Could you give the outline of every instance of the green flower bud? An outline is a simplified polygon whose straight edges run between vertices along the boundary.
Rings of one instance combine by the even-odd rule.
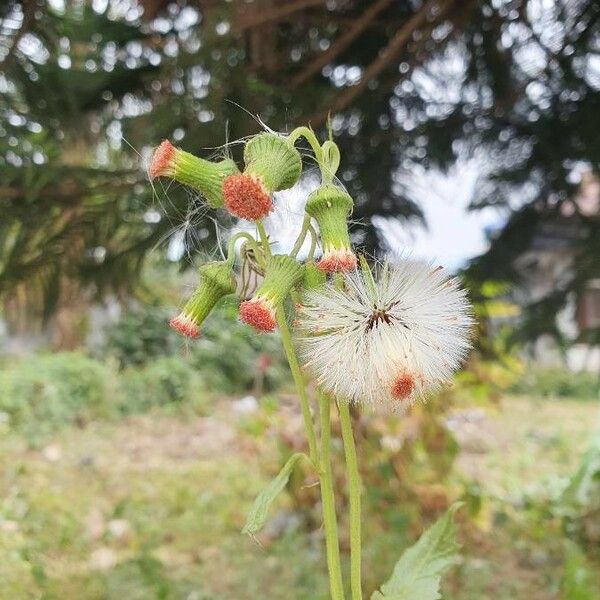
[[[199,327],[221,298],[236,292],[236,281],[230,264],[224,261],[206,263],[199,268],[200,276],[200,281],[196,289],[178,316],[171,319],[170,326],[184,336],[192,338],[199,337]]]
[[[305,209],[308,214],[316,220],[319,227],[323,252],[323,256],[319,262],[318,267],[325,272],[337,272],[353,270],[356,266],[357,260],[351,248],[348,230],[348,218],[352,211],[353,205],[353,199],[343,189],[331,184],[323,184],[309,195]]]
[[[291,290],[302,278],[304,267],[293,258],[286,255],[274,255],[268,259],[265,274],[265,278],[251,299],[242,303],[240,307],[240,319],[244,322],[263,332],[273,332],[276,325],[276,308],[280,305]]]
[[[267,133],[262,133],[255,136],[245,145],[244,152],[245,169],[243,173],[239,173],[232,175],[225,180],[223,188],[224,204],[227,210],[234,216],[248,220],[257,220],[263,218],[271,211],[273,206],[271,196],[272,192],[290,188],[296,183],[300,176],[302,167],[300,154],[288,139],[275,134]]]
[[[238,172],[238,168],[233,160],[227,158],[217,162],[208,161],[197,157],[189,153],[174,147],[169,141],[166,140],[155,150],[149,170],[150,180],[162,176],[169,177],[201,193],[212,208],[218,208],[223,206],[223,194],[222,189],[224,179],[233,174]]]

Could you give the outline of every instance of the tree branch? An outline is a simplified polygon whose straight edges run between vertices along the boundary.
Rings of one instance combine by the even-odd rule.
[[[236,21],[235,30],[239,33],[273,22],[278,22],[295,13],[304,9],[316,6],[323,6],[326,0],[296,0],[296,1],[272,9],[261,13],[257,11],[257,7],[253,7],[251,16],[247,16],[249,11],[245,10],[239,11]]]
[[[410,40],[413,32],[421,27],[425,23],[436,8],[435,20],[439,19],[453,3],[453,0],[428,0],[415,14],[406,21],[379,55],[364,71],[362,78],[356,85],[346,88],[333,102],[327,110],[317,114],[309,120],[315,127],[324,123],[330,113],[342,111],[350,105],[354,99],[364,91],[372,79],[376,77],[394,61]]]
[[[292,89],[296,88],[304,83],[321,70],[326,65],[336,58],[340,54],[363,32],[377,16],[383,10],[392,3],[392,0],[379,0],[373,4],[334,42],[330,48],[321,54],[292,78],[290,84]]]

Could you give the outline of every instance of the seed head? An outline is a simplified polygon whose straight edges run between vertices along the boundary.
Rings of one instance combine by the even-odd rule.
[[[398,410],[404,409],[416,399],[436,389],[450,379],[469,349],[469,330],[472,320],[464,291],[459,288],[457,280],[449,278],[440,270],[433,270],[430,265],[406,261],[380,269],[377,281],[368,273],[355,270],[345,274],[343,289],[331,283],[306,293],[298,313],[296,339],[301,361],[325,391],[343,400]]]

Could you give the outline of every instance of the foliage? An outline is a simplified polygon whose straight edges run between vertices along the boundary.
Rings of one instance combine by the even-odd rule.
[[[237,320],[236,307],[227,304],[221,311],[215,311],[203,325],[202,333],[199,339],[194,341],[188,352],[188,361],[202,373],[209,388],[232,394],[263,387],[265,391],[275,389],[290,378],[278,335],[257,335],[253,329]]]
[[[12,364],[5,365],[0,374],[0,410],[7,415],[10,427],[20,430],[31,442],[35,442],[42,436],[59,427],[78,422],[82,423],[93,418],[110,415],[113,409],[110,400],[115,394],[113,375],[108,367],[81,354],[75,353],[64,353],[53,355],[41,355]]]
[[[201,337],[185,347],[180,337],[167,327],[169,314],[159,308],[138,308],[125,312],[121,318],[107,329],[106,340],[99,354],[105,358],[116,358],[122,367],[147,364],[158,357],[178,356],[179,364],[184,363],[201,375],[207,389],[230,394],[239,393],[254,389],[259,394],[276,388],[289,379],[280,343],[278,336],[258,336],[247,326],[238,321],[236,307],[230,303],[223,303],[203,325]]]
[[[586,561],[585,556],[574,544],[567,544],[566,560],[561,585],[561,597],[565,600],[597,600],[598,596],[594,581]]]
[[[168,315],[164,309],[149,307],[139,307],[126,311],[118,321],[107,328],[105,332],[106,338],[103,349],[103,354],[115,358],[121,367],[125,367],[133,365],[141,365],[158,357],[176,354],[178,349],[178,338],[174,332],[167,327]]]
[[[381,586],[381,591],[375,592],[372,596],[372,600],[413,600],[417,597],[421,600],[436,600],[440,598],[439,588],[442,575],[453,565],[457,557],[458,546],[455,541],[456,532],[453,520],[455,513],[462,504],[456,503],[450,507],[446,513],[422,535],[415,545],[405,551],[396,564],[392,575],[388,581]]]
[[[165,406],[172,405],[180,407],[193,407],[197,409],[205,409],[209,392],[204,383],[202,375],[187,362],[175,357],[157,359],[148,363],[142,368],[131,367],[124,370],[120,376],[121,400],[119,404],[119,411],[123,414],[137,413],[144,412],[155,406]]]
[[[297,462],[302,459],[308,459],[307,455],[303,453],[294,453],[288,460],[277,475],[264,489],[257,497],[251,508],[242,531],[244,533],[252,535],[259,531],[265,525],[268,510],[273,501],[284,489]]]
[[[538,368],[529,366],[525,371],[522,376],[515,381],[510,389],[512,393],[529,394],[544,397],[557,397],[587,399],[597,399],[600,394],[600,381],[597,374],[586,371],[574,372],[558,368]]]
[[[536,0],[507,3],[446,0],[438,2],[338,1],[321,6],[310,1],[280,10],[265,0],[251,10],[243,3],[230,3],[208,8],[202,3],[139,2],[145,13],[126,2],[65,3],[62,10],[41,0],[26,2],[11,0],[1,7],[0,58],[2,62],[0,156],[4,176],[0,197],[0,292],[15,305],[27,297],[31,316],[48,315],[62,305],[78,302],[86,291],[130,290],[138,281],[145,255],[179,226],[188,244],[210,239],[214,231],[200,204],[173,185],[166,193],[158,184],[154,211],[138,157],[128,144],[146,156],[150,145],[167,136],[196,154],[225,142],[225,122],[232,140],[247,136],[255,125],[239,104],[278,130],[305,119],[319,127],[331,111],[333,131],[348,162],[341,176],[356,201],[354,237],[369,250],[382,244],[370,218],[376,215],[394,219],[419,215],[418,196],[411,188],[411,173],[429,167],[446,168],[457,160],[476,159],[483,170],[473,206],[497,206],[510,216],[507,225],[472,271],[476,279],[515,280],[514,259],[530,249],[541,224],[555,222],[575,192],[573,169],[578,164],[598,165],[598,77],[593,58],[597,42],[598,5],[592,1],[556,2],[542,8]],[[575,216],[582,233],[574,242],[579,274],[533,308],[534,321],[524,323],[532,334],[549,324],[571,290],[579,291],[597,270],[597,236],[593,236],[595,217]]]

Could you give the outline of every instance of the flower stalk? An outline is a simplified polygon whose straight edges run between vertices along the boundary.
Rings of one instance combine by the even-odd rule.
[[[351,563],[351,594],[352,600],[362,600],[361,573],[361,485],[349,407],[349,403],[342,401],[337,402],[340,420],[342,436],[344,447],[350,510],[350,541]]]

